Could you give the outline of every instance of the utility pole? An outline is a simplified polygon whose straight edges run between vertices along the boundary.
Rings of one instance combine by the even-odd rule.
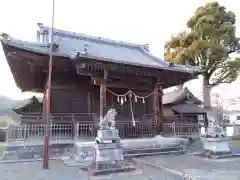
[[[45,106],[46,113],[44,116],[45,119],[46,117],[46,124],[44,130],[44,156],[43,167],[44,169],[48,169],[49,167],[49,130],[50,113],[51,103],[51,93],[52,75],[53,56],[52,51],[53,53],[53,47],[54,27],[54,23],[55,5],[55,0],[52,0],[52,19],[51,34],[51,38],[49,54],[49,66],[47,83],[46,94],[44,101],[45,101]]]

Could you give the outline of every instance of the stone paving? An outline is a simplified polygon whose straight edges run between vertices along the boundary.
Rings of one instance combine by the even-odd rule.
[[[106,175],[98,176],[89,176],[88,172],[83,171],[76,167],[66,167],[61,160],[52,160],[50,163],[50,169],[46,170],[42,169],[42,161],[37,162],[15,163],[0,164],[0,180],[107,180],[111,179],[118,180],[158,180],[181,180],[181,178],[175,176],[161,171],[160,170],[143,165],[138,165],[136,170],[128,173],[122,173]]]
[[[187,174],[193,179],[204,180],[214,179],[221,180],[229,179],[234,180],[240,180],[240,158],[226,159],[208,159],[196,156],[189,154],[184,154],[186,155],[181,155],[177,156],[171,155],[160,156],[144,157],[138,159],[142,160],[151,164],[155,164],[157,166],[161,166],[166,167],[179,172]]]

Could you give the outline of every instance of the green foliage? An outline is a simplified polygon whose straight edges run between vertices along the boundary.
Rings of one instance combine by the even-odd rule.
[[[193,16],[189,19],[187,23],[188,31],[182,32],[176,35],[171,37],[169,41],[165,45],[165,59],[175,63],[194,65],[200,65],[204,71],[203,75],[204,75],[209,85],[215,86],[221,83],[229,83],[236,80],[238,72],[240,68],[240,57],[229,61],[229,54],[236,51],[240,49],[239,45],[238,40],[235,35],[236,28],[235,26],[236,18],[234,13],[226,10],[224,6],[220,6],[218,2],[213,2],[205,4],[207,5],[198,8]]]
[[[0,127],[5,127],[9,124],[16,124],[16,123],[11,117],[7,116],[0,116]]]
[[[4,150],[4,143],[2,142],[0,142],[0,158],[3,154]]]
[[[39,100],[37,98],[36,96],[32,96],[29,100],[30,103],[33,103]]]
[[[2,150],[2,144],[1,142],[4,142],[6,138],[6,133],[5,128],[10,124],[16,124],[16,122],[12,120],[9,116],[0,116],[0,156],[1,156]]]

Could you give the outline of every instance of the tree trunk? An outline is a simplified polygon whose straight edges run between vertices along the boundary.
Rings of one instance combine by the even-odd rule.
[[[210,95],[211,89],[213,87],[209,86],[208,80],[209,81],[204,75],[203,77],[203,95],[204,107],[207,108],[211,109],[211,97]]]

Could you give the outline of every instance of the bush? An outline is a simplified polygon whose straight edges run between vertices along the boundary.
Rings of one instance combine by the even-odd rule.
[[[6,130],[2,128],[0,128],[0,142],[5,142],[6,138]]]
[[[11,117],[5,116],[0,116],[0,127],[7,127],[9,123],[10,124],[15,124],[17,123],[10,118]]]

